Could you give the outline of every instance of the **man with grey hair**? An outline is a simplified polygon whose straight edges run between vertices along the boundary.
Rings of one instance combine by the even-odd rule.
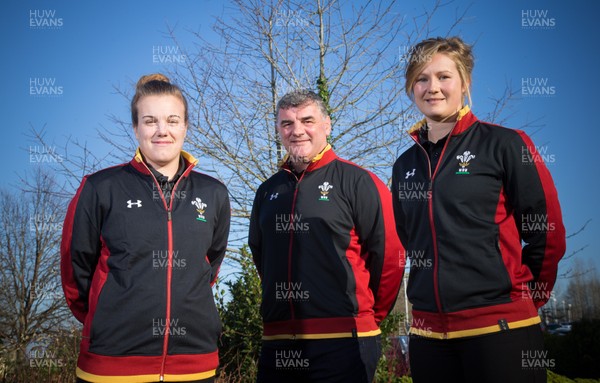
[[[331,132],[331,121],[323,100],[312,91],[300,90],[286,94],[277,105],[277,129],[287,153],[280,170],[259,187],[253,204],[249,235],[249,244],[262,284],[263,343],[259,363],[258,382],[371,382],[381,353],[379,325],[392,309],[398,293],[404,270],[404,252],[396,233],[390,193],[385,184],[372,173],[336,155],[326,140]]]

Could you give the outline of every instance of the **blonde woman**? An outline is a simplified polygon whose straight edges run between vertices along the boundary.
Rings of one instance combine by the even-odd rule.
[[[393,169],[392,194],[397,230],[411,263],[408,291],[413,316],[410,341],[410,361],[414,382],[545,382],[545,369],[526,366],[545,366],[543,361],[525,360],[540,357],[543,343],[538,310],[549,298],[555,281],[558,263],[565,251],[565,235],[558,198],[551,176],[529,137],[521,131],[509,129],[479,121],[468,106],[474,61],[471,47],[458,37],[426,39],[413,47],[406,71],[406,91],[425,118],[408,131],[415,144],[398,157]]]

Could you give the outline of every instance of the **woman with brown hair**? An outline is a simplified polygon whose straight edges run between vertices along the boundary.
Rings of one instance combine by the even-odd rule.
[[[141,77],[131,104],[133,128],[140,147],[130,162],[105,169],[85,177],[69,206],[65,220],[61,247],[63,287],[68,304],[75,317],[84,324],[77,368],[79,382],[212,382],[218,365],[217,341],[221,328],[211,289],[226,251],[230,220],[230,208],[227,189],[221,182],[193,170],[197,160],[182,149],[188,126],[187,102],[180,89],[162,74]]]

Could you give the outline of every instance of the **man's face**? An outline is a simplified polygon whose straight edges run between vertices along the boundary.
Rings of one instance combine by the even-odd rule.
[[[277,118],[277,129],[280,135],[282,142],[288,153],[292,163],[296,165],[306,164],[301,166],[302,170],[306,168],[307,164],[318,154],[324,149],[327,144],[327,138],[331,131],[331,119],[327,116],[323,116],[316,103],[309,102],[303,105],[286,109],[280,109]]]

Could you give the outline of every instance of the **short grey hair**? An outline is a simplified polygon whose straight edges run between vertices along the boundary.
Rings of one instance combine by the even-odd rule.
[[[318,94],[310,90],[306,89],[300,89],[289,92],[282,97],[277,104],[276,109],[276,116],[278,117],[280,109],[285,109],[293,108],[303,106],[310,103],[315,103],[321,112],[323,117],[329,116],[327,109],[323,100]]]

